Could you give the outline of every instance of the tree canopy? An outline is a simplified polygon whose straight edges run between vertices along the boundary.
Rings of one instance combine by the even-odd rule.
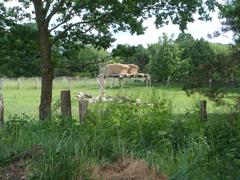
[[[185,71],[185,73],[187,72],[188,62],[184,60],[181,59],[181,53],[178,47],[175,45],[173,40],[168,38],[164,33],[162,38],[161,38],[158,46],[153,46],[156,48],[155,53],[150,64],[150,71],[152,75],[155,80],[160,81],[168,80],[168,85],[171,78],[176,79],[182,76]]]
[[[20,23],[23,21],[36,21],[38,32],[38,44],[41,66],[42,85],[41,100],[39,110],[40,119],[47,119],[51,114],[52,90],[52,83],[54,76],[54,66],[55,64],[52,58],[53,49],[64,44],[75,43],[84,46],[91,44],[96,47],[101,47],[105,48],[109,47],[112,41],[114,40],[112,36],[114,32],[123,31],[129,31],[132,33],[140,34],[144,33],[143,21],[147,18],[152,17],[156,17],[156,24],[158,27],[171,21],[175,24],[179,24],[181,30],[186,29],[187,23],[194,21],[193,15],[197,13],[200,14],[200,19],[209,20],[208,11],[214,10],[214,6],[217,0],[207,0],[203,2],[202,0],[194,0],[190,1],[182,0],[170,0],[166,1],[154,0],[96,0],[98,1],[80,0],[19,0],[20,5],[16,3],[16,7],[10,8],[6,11],[1,3],[1,11],[7,12],[4,15],[6,20],[14,20],[15,23]],[[4,0],[7,2],[10,0]]]
[[[235,39],[237,43],[240,43],[240,13],[239,15],[240,9],[240,1],[238,0],[230,0],[223,4],[221,4],[219,5],[220,9],[220,17],[224,19],[223,22],[223,31],[230,31],[230,30],[234,32],[235,34]]]
[[[37,42],[37,32],[36,27],[32,24],[16,24],[7,31],[1,35],[0,42],[0,54],[1,58],[0,63],[0,75],[3,76],[13,77],[26,76],[24,77],[39,76],[40,74],[40,59],[38,51]]]

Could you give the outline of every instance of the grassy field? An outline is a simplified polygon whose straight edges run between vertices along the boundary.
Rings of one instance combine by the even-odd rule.
[[[197,105],[200,99],[204,98],[196,94],[190,97],[188,97],[184,91],[182,91],[181,87],[168,87],[164,86],[150,87],[145,87],[144,82],[135,82],[131,81],[125,82],[124,88],[119,88],[117,80],[115,80],[116,87],[110,88],[111,84],[111,79],[107,83],[106,95],[124,95],[140,99],[146,101],[150,101],[149,97],[152,97],[153,92],[162,97],[166,99],[172,103],[172,109],[174,113],[179,114],[183,114],[187,112],[192,111]],[[38,108],[40,100],[40,90],[36,90],[36,84],[34,79],[21,80],[20,90],[18,87],[17,80],[4,80],[3,93],[5,105],[5,114],[6,118],[13,115],[25,113],[32,116],[37,117],[38,115]],[[71,90],[73,118],[78,118],[78,103],[75,97],[79,92],[82,92],[96,96],[100,94],[97,82],[95,79],[81,79],[77,80],[71,80]],[[59,101],[60,96],[60,92],[63,90],[69,89],[69,83],[68,79],[64,78],[65,79],[59,79],[54,82],[53,100],[53,104],[57,105]],[[208,105],[208,111],[213,112],[220,113],[225,112],[225,109],[217,107],[211,102],[209,100]]]
[[[209,114],[208,121],[200,121],[198,111],[198,103],[203,97],[196,95],[189,97],[178,87],[170,87],[158,86],[150,88],[144,87],[144,82],[128,82],[128,86],[109,88],[110,82],[108,82],[106,95],[126,95],[152,103],[152,107],[121,102],[91,105],[85,123],[79,124],[76,120],[78,116],[78,103],[74,96],[81,91],[94,95],[98,95],[99,91],[95,80],[89,79],[85,81],[76,80],[71,82],[71,88],[74,119],[66,121],[56,114],[51,120],[44,123],[38,123],[37,116],[40,92],[34,85],[34,80],[28,82],[26,86],[22,86],[18,90],[15,81],[8,81],[4,82],[3,94],[5,102],[5,115],[9,117],[4,127],[0,129],[0,179],[39,179],[44,180],[57,179],[61,180],[116,179],[143,179],[164,180],[168,178],[172,180],[199,180],[240,179],[240,158],[239,154],[240,144],[240,122],[239,109],[230,109],[226,106],[218,107],[208,100],[208,110]],[[54,105],[58,101],[61,90],[68,89],[69,85],[67,80],[60,80],[54,83]],[[231,97],[237,93],[230,93]],[[25,113],[31,117],[20,114]]]

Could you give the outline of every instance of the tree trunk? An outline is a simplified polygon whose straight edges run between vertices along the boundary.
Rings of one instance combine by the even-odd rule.
[[[53,71],[53,65],[51,57],[51,51],[52,45],[50,39],[50,34],[48,29],[49,23],[51,19],[47,19],[47,13],[45,8],[44,10],[44,4],[42,0],[32,0],[34,6],[36,17],[36,21],[38,28],[39,49],[40,53],[41,63],[41,75],[42,79],[41,94],[41,100],[39,108],[39,119],[41,120],[45,120],[51,116],[51,111],[52,93]]]
[[[41,100],[39,108],[39,119],[42,120],[46,120],[46,119],[51,117],[51,113],[52,93],[53,73],[53,65],[51,57],[51,44],[49,38],[48,29],[46,28],[44,28],[39,30],[39,43],[41,62],[41,75],[42,79],[41,94]]]

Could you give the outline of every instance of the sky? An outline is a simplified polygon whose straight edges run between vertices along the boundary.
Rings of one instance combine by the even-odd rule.
[[[174,38],[177,38],[178,34],[182,31],[180,31],[178,26],[176,25],[170,24],[158,29],[156,27],[154,24],[154,19],[152,18],[153,19],[149,19],[144,22],[144,26],[148,28],[146,30],[144,35],[131,35],[130,33],[126,32],[121,32],[113,35],[116,40],[110,49],[115,47],[118,44],[123,44],[136,45],[141,44],[146,47],[149,44],[158,42],[159,37],[164,33],[167,33],[169,36],[174,35]],[[208,38],[208,34],[212,34],[216,31],[221,30],[222,24],[221,26],[221,21],[218,17],[218,12],[216,12],[210,15],[212,15],[212,21],[207,21],[209,22],[197,20],[193,23],[188,24],[186,32],[192,34],[192,36],[196,39],[204,38],[210,42],[226,44],[233,43],[233,33],[231,32],[226,33],[218,37],[214,38]]]
[[[117,46],[118,44],[122,44],[137,45],[142,44],[146,48],[148,44],[157,43],[160,36],[164,33],[168,34],[168,36],[174,35],[174,38],[178,38],[177,37],[180,32],[179,27],[176,25],[170,24],[165,26],[158,29],[156,27],[154,24],[154,18],[150,18],[152,19],[149,19],[144,22],[144,26],[147,28],[144,34],[142,35],[136,36],[138,35],[132,35],[128,32],[119,32],[113,35],[116,40],[108,50],[110,50]],[[194,23],[192,23],[188,24],[186,32],[192,34],[192,36],[196,39],[204,38],[204,39],[209,41],[210,42],[226,44],[233,43],[233,33],[231,32],[226,33],[218,37],[212,38],[208,38],[208,34],[212,34],[216,31],[221,30],[222,24],[221,26],[221,21],[218,17],[218,13],[217,11],[211,14],[212,18],[212,21],[207,21],[209,22],[197,20],[197,15],[195,19],[196,19]],[[16,0],[7,3],[8,6],[11,7],[16,5]],[[222,2],[222,0],[217,1]]]

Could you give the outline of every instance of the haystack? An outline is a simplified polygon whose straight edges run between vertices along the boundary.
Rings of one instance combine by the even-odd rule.
[[[105,74],[107,75],[122,74],[120,75],[127,74],[128,74],[129,66],[127,65],[117,63],[115,64],[108,64],[106,67],[106,69]]]
[[[128,72],[128,74],[133,75],[134,75],[138,74],[139,66],[138,66],[134,64],[127,64],[129,67]]]

